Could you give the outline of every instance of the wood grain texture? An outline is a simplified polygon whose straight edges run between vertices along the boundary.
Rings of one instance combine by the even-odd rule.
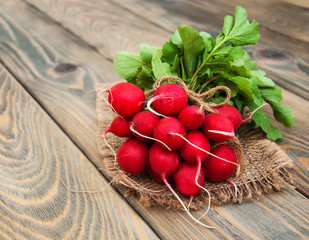
[[[143,42],[146,36],[139,35],[139,39],[134,37],[141,24],[146,21],[137,20],[135,15],[129,12],[127,14],[131,15],[130,21],[124,22],[121,28],[116,22],[107,22],[107,28],[114,27],[109,33],[114,42],[110,42],[111,49],[104,48],[105,52],[88,42],[73,35],[72,30],[64,29],[64,23],[57,24],[35,8],[24,3],[15,0],[8,2],[1,2],[0,13],[0,57],[4,64],[39,103],[86,156],[92,162],[99,167],[100,159],[97,152],[95,138],[96,133],[95,104],[94,96],[91,92],[96,82],[118,81],[119,79],[113,70],[109,54],[113,51],[133,49],[137,49],[139,44]],[[308,211],[304,206],[308,205],[308,200],[291,188],[287,187],[279,193],[261,197],[259,201],[251,201],[241,205],[227,204],[221,207],[214,207],[205,220],[217,229],[209,230],[196,226],[185,213],[159,207],[147,209],[134,199],[126,199],[162,239],[230,239],[234,238],[247,239],[253,238],[270,239],[274,236],[283,239],[301,239],[308,234]],[[309,130],[302,127],[307,125],[305,117],[300,117],[299,121],[293,130],[284,130],[288,146],[292,146],[289,135],[296,136],[306,139]],[[109,13],[119,12],[119,6],[114,4],[97,12],[99,20],[104,17],[109,18]],[[88,9],[75,8],[77,12],[68,5],[70,15],[83,17]],[[308,109],[299,106],[295,103],[297,114],[308,113]],[[146,31],[156,33],[162,30],[159,26]],[[95,182],[96,177],[85,177],[86,181]],[[105,24],[99,25],[94,22],[90,26],[101,26],[97,29],[105,28]],[[301,141],[296,143],[307,150],[307,139],[304,146]],[[297,159],[299,155],[292,150],[292,159]],[[124,35],[117,35],[117,28],[122,31]],[[309,103],[304,99],[299,97],[304,105]],[[202,214],[206,206],[198,212],[192,214]],[[307,159],[307,155],[300,155],[300,162],[303,158]],[[152,38],[153,42],[162,41],[158,38]],[[87,6],[91,9],[95,8],[90,2]],[[294,210],[293,204],[298,207],[298,211]],[[166,31],[165,40],[170,33]],[[112,223],[109,228],[115,228]],[[50,5],[50,12],[54,11]],[[291,93],[284,92],[284,96]],[[128,28],[131,24],[135,27]],[[111,41],[106,35],[107,41]],[[120,193],[124,193],[120,187]],[[84,35],[88,34],[86,29]],[[74,7],[75,2],[71,2]],[[154,26],[150,24],[146,27]],[[93,16],[90,11],[89,15]]]
[[[235,6],[243,2],[237,0],[229,1],[217,1],[213,3],[205,1],[156,1],[124,0],[102,1],[91,0],[86,2],[79,0],[73,2],[68,0],[26,0],[52,18],[59,22],[65,27],[96,48],[102,54],[109,59],[113,59],[116,52],[123,50],[137,52],[141,43],[145,43],[157,46],[161,46],[176,29],[178,24],[186,24],[194,27],[198,30],[206,31],[215,36],[221,31],[225,14],[234,15]],[[275,80],[278,85],[309,100],[309,55],[308,51],[309,43],[298,38],[306,34],[308,30],[306,22],[306,8],[289,7],[289,3],[283,4],[279,1],[265,1],[260,2],[250,1],[241,5],[247,8],[250,19],[256,19],[260,24],[261,39],[257,45],[247,47],[253,60],[257,61],[259,67]],[[288,23],[294,19],[300,25],[301,31],[295,30],[293,26],[287,26],[281,22]],[[291,13],[287,15],[287,7]],[[280,20],[274,22],[273,18]],[[275,17],[273,11],[277,11]]]
[[[156,235],[152,231],[144,222],[112,188],[107,188],[99,194],[74,193],[68,190],[103,189],[108,183],[62,131],[4,68],[0,64],[0,167],[0,239],[125,239],[128,235],[130,239],[156,239]]]
[[[3,62],[20,81],[23,86],[39,101],[52,118],[56,120],[59,125],[67,131],[74,142],[78,142],[83,153],[87,147],[87,156],[92,159],[97,159],[97,164],[100,163],[95,139],[96,131],[95,94],[94,87],[97,82],[106,82],[119,79],[113,69],[112,63],[100,55],[93,49],[88,46],[85,42],[81,41],[41,14],[25,4],[21,2],[15,1],[6,2],[2,1],[0,10],[1,14],[0,19],[1,24],[0,33],[0,50]]]
[[[160,208],[153,207],[151,212],[144,212],[147,218],[152,218],[152,223],[156,229],[164,229],[171,221],[177,225],[165,230],[161,230],[162,238],[167,239],[274,239],[274,237],[280,239],[306,239],[309,233],[308,208],[307,209],[308,200],[299,194],[295,194],[293,188],[288,187],[279,192],[261,197],[257,200],[246,202],[239,205],[226,204],[221,206],[213,206],[210,211],[204,218],[208,224],[216,228],[212,230],[196,227],[188,227],[185,213],[180,213],[170,211],[168,216],[162,215]],[[205,205],[201,210],[193,213],[194,216],[201,216],[206,209]]]

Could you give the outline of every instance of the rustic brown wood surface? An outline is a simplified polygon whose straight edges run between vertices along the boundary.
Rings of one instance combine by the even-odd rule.
[[[0,181],[1,202],[0,207],[0,239],[83,239],[87,238],[97,239],[106,237],[112,239],[122,239],[128,236],[132,238],[156,238],[156,236],[146,223],[142,220],[112,188],[104,188],[109,184],[96,169],[59,127],[6,69],[0,64],[1,120],[1,143],[0,152],[1,156]],[[92,189],[105,189],[104,194],[88,194],[79,191]]]
[[[307,21],[308,7],[307,1],[249,1],[245,3],[239,0],[208,2],[199,0],[193,1],[170,1],[114,0],[110,1],[54,0],[16,0],[6,1],[0,0],[0,165],[0,239],[214,239],[305,239],[309,237],[309,188],[308,184],[309,160],[309,125],[307,119],[309,115],[309,33]],[[112,62],[117,51],[138,51],[141,43],[161,46],[175,30],[178,24],[187,24],[215,35],[219,33],[226,13],[233,15],[235,5],[242,5],[248,12],[251,19],[255,18],[260,24],[261,39],[258,44],[247,48],[258,65],[282,88],[284,103],[291,106],[296,117],[295,127],[286,129],[278,125],[284,137],[276,142],[296,162],[291,172],[294,178],[294,184],[274,193],[240,204],[214,205],[204,220],[216,229],[210,230],[198,226],[183,212],[160,207],[146,208],[135,199],[126,198],[122,186],[103,187],[108,183],[102,167],[96,144],[97,129],[94,86],[98,83],[120,81],[114,70]],[[95,193],[76,193],[71,190],[101,190]],[[193,214],[197,216],[203,214],[206,206]]]

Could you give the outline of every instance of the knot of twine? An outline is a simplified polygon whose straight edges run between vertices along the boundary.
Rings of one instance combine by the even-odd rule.
[[[171,76],[163,76],[165,77],[158,78],[154,83],[152,89],[145,93],[147,97],[153,95],[154,91],[160,87],[162,82],[166,81],[167,80],[171,80],[175,81],[182,87],[183,87],[187,94],[189,100],[194,103],[201,107],[208,112],[215,112],[214,109],[226,104],[230,101],[231,96],[231,92],[229,88],[225,86],[219,86],[212,88],[209,90],[205,92],[201,93],[197,93],[189,89],[188,88],[187,84],[181,79],[177,77]],[[225,91],[226,93],[226,98],[224,102],[218,103],[213,103],[208,102],[204,101],[206,100],[214,93],[218,91]]]

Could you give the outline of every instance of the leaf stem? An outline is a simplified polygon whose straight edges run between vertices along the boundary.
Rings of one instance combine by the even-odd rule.
[[[198,74],[206,64],[217,49],[223,45],[226,41],[227,37],[225,37],[220,43],[213,48],[213,50],[212,50],[204,61],[195,72],[192,77],[191,79],[191,83],[193,82],[194,84],[194,86],[197,78],[197,76]]]

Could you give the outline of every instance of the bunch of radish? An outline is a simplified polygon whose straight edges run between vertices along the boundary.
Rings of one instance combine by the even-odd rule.
[[[148,171],[149,175],[157,182],[164,182],[180,202],[189,215],[197,222],[205,226],[209,227],[193,217],[169,183],[173,180],[175,186],[180,193],[191,198],[191,199],[203,190],[208,191],[203,187],[205,181],[216,182],[227,180],[235,171],[238,164],[236,155],[232,147],[225,142],[235,136],[234,131],[244,122],[249,120],[243,120],[239,111],[233,106],[225,105],[216,109],[214,113],[205,113],[200,106],[188,105],[189,101],[186,91],[179,85],[172,83],[166,83],[157,88],[150,100],[146,101],[144,91],[137,86],[126,82],[116,83],[113,87],[100,91],[108,93],[108,101],[112,109],[117,115],[103,136],[110,132],[119,137],[127,137],[126,141],[121,145],[115,156],[121,170],[128,173],[137,174],[143,171]],[[215,148],[210,148],[214,143],[220,143]]]

